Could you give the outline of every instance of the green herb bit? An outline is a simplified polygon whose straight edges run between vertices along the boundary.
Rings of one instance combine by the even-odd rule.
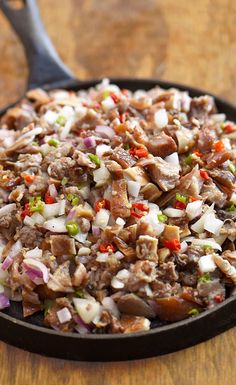
[[[69,235],[72,236],[74,236],[78,234],[79,232],[79,228],[78,224],[74,221],[69,221],[68,223],[67,221],[66,228],[67,230]]]
[[[62,115],[59,115],[57,119],[56,118],[56,123],[60,125],[60,126],[64,126],[66,122],[66,118]]]
[[[159,222],[163,223],[167,221],[168,219],[168,217],[164,214],[158,214],[158,218]]]
[[[180,202],[185,203],[187,202],[187,197],[185,195],[178,193],[176,193],[176,200]]]
[[[198,309],[194,308],[192,309],[188,312],[188,314],[189,316],[194,317],[198,315],[199,313]]]
[[[79,289],[75,291],[75,296],[79,298],[84,298],[85,297],[84,292],[82,289]]]
[[[229,212],[234,212],[236,209],[235,205],[233,204],[231,204],[227,209],[226,207],[226,211]]]
[[[231,173],[235,174],[236,170],[236,166],[231,162],[229,165],[229,169],[231,172]]]
[[[90,160],[98,166],[100,165],[100,160],[98,156],[93,154],[89,154],[88,156]]]
[[[36,147],[39,146],[38,142],[34,141],[33,140],[32,145]]]
[[[72,205],[73,206],[77,206],[79,204],[80,200],[80,199],[77,195],[73,194],[68,194],[67,197],[68,201],[70,201]]]
[[[41,197],[39,196],[37,197],[33,197],[29,198],[29,204],[30,210],[32,213],[36,212],[40,212],[42,211],[44,206],[44,202],[43,202]]]
[[[58,147],[60,145],[60,141],[58,139],[54,138],[50,138],[48,141],[48,144],[51,146]]]
[[[44,314],[45,317],[48,313],[53,304],[53,301],[48,299],[46,299],[43,304]]]
[[[207,251],[210,252],[213,250],[211,245],[210,245],[204,244],[206,245],[202,245],[202,248],[206,253]]]
[[[103,95],[103,99],[105,99],[110,96],[110,92],[108,91],[104,91],[102,95]]]
[[[61,181],[61,185],[64,186],[68,183],[68,178],[67,177],[63,177],[63,179]]]
[[[205,273],[198,279],[198,282],[207,283],[211,281],[211,278],[209,272]]]
[[[191,165],[193,160],[192,155],[193,154],[189,154],[185,159],[184,161],[186,165]]]
[[[123,147],[125,150],[129,150],[130,149],[130,145],[127,143],[126,142],[123,146]]]

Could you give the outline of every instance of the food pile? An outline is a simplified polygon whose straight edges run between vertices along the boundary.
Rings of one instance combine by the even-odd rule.
[[[217,111],[213,98],[208,95],[192,98],[185,92],[174,89],[164,90],[157,86],[149,91],[121,89],[106,79],[95,87],[77,92],[61,90],[46,92],[40,89],[30,90],[18,105],[8,110],[1,119],[0,128],[0,309],[7,309],[12,301],[21,301],[25,318],[37,312],[44,312],[44,324],[56,330],[82,333],[129,333],[150,329],[152,320],[172,322],[195,316],[206,309],[214,307],[235,293],[236,275],[235,227],[236,211],[236,190],[235,186],[236,164],[236,125]]]

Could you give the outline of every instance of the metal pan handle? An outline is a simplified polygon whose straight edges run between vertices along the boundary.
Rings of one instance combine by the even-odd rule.
[[[10,0],[0,0],[0,7],[21,40],[24,46],[29,66],[28,88],[30,89],[41,86],[45,86],[55,84],[55,87],[58,87],[64,83],[69,83],[75,81],[75,78],[71,71],[65,66],[59,57],[42,23],[36,1],[34,0],[24,0],[23,8],[19,9],[13,9],[10,4]]]

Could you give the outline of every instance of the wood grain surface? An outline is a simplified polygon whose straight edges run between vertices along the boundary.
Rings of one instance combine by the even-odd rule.
[[[236,2],[231,0],[99,0],[38,0],[41,13],[50,36],[64,61],[80,79],[107,76],[128,76],[160,78],[196,86],[224,97],[236,103]],[[79,363],[41,357],[0,343],[0,385],[37,385],[41,384],[88,385],[139,385],[143,384],[176,385],[218,384],[231,385],[236,377],[235,353],[236,347],[236,339],[235,328],[211,340],[189,349],[161,357],[138,361],[119,363]],[[24,91],[27,75],[27,67],[23,50],[16,36],[0,13],[0,107],[17,99]]]

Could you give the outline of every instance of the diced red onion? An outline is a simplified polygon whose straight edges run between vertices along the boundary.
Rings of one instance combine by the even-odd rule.
[[[97,146],[96,145],[96,139],[93,137],[87,137],[83,139],[84,145],[88,148]]]
[[[63,308],[58,311],[57,312],[57,316],[59,320],[60,323],[62,324],[70,321],[72,318],[71,314],[67,307],[65,307]]]
[[[8,255],[5,259],[2,264],[2,270],[6,270],[10,267],[13,262],[14,257],[22,250],[22,244],[20,240],[17,241],[17,242],[13,244],[10,250]]]
[[[100,126],[96,126],[95,131],[96,132],[101,135],[101,136],[105,138],[112,139],[115,135],[115,131],[110,127],[109,126],[105,126],[99,125]]]
[[[1,293],[0,296],[0,310],[2,310],[10,306],[10,302],[8,298],[5,294]]]
[[[12,211],[16,210],[16,204],[14,203],[10,203],[12,204],[8,204],[4,206],[0,209],[0,217],[1,217],[12,212]]]
[[[25,265],[31,268],[35,268],[37,270],[42,273],[42,277],[44,282],[47,283],[49,280],[49,273],[47,267],[41,262],[35,259],[31,258],[25,258],[24,261],[24,265]]]
[[[42,256],[42,250],[37,247],[35,247],[35,248],[26,252],[25,257],[28,258],[41,258]]]
[[[110,297],[104,297],[102,301],[102,305],[103,305],[105,309],[109,310],[115,317],[119,318],[120,314],[120,313],[116,304],[112,298]]]
[[[23,265],[25,269],[25,272],[27,275],[31,280],[33,282],[37,285],[39,285],[44,284],[43,277],[43,276],[42,272],[32,267],[26,266],[28,265]]]
[[[92,225],[92,234],[97,237],[101,234],[101,230],[98,226]]]
[[[79,298],[73,298],[73,300],[76,310],[84,323],[85,322],[87,324],[91,323],[100,313],[101,309],[101,305],[97,301]]]
[[[79,233],[72,238],[76,239],[78,242],[82,243],[85,243],[87,238],[88,233]]]
[[[68,214],[66,218],[66,222],[74,220],[74,218],[75,218],[77,214],[76,213],[76,209],[74,208],[72,208]]]
[[[124,254],[119,251],[116,251],[114,254],[117,260],[120,260],[124,258],[125,257]]]
[[[75,330],[80,334],[86,334],[91,333],[91,329],[90,325],[87,324],[83,322],[83,321],[79,315],[76,315],[73,317],[74,321],[78,324],[75,326]]]
[[[51,197],[55,198],[59,195],[58,194],[57,190],[54,184],[50,184],[48,189],[50,196],[53,196]]]

